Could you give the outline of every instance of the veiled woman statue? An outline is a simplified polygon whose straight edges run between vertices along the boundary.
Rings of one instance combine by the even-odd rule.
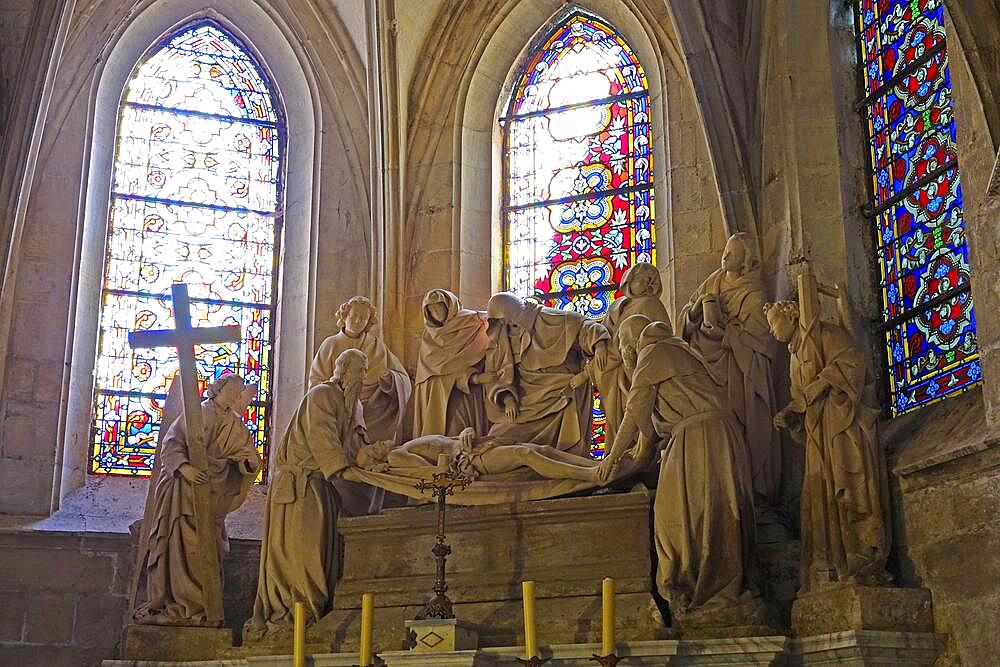
[[[743,429],[750,455],[753,484],[757,502],[769,506],[775,506],[779,490],[781,467],[780,442],[772,423],[775,401],[771,369],[774,347],[762,309],[765,300],[756,238],[743,232],[732,235],[726,245],[719,268],[703,282],[682,311],[677,326],[677,333],[699,351],[715,375],[727,385],[730,404]]]
[[[488,428],[482,383],[484,359],[489,342],[485,313],[463,308],[457,296],[445,289],[432,289],[425,296],[422,309],[425,326],[418,357],[414,395],[414,437],[433,435],[458,436],[466,427],[472,427],[476,433],[486,433]]]
[[[337,322],[341,332],[324,339],[312,362],[309,379],[310,387],[326,382],[332,377],[336,360],[346,349],[357,349],[365,353],[368,360],[368,369],[362,384],[361,401],[367,434],[370,440],[396,440],[401,434],[403,420],[411,391],[411,380],[398,359],[388,348],[375,329],[377,322],[375,309],[369,299],[356,295],[340,306],[337,312]]]
[[[660,275],[655,266],[649,263],[638,263],[625,272],[620,287],[623,296],[613,302],[604,323],[612,336],[612,342],[608,349],[608,364],[601,377],[594,379],[601,391],[601,404],[606,417],[606,444],[610,447],[624,416],[626,399],[630,385],[630,378],[620,358],[618,330],[622,322],[630,316],[640,314],[652,321],[664,322],[670,328],[670,318],[661,300],[662,286]]]
[[[766,305],[766,318],[776,339],[789,345],[792,402],[774,416],[775,425],[788,429],[794,438],[805,446],[805,472],[800,501],[802,552],[800,593],[812,591],[837,581],[873,585],[889,583],[885,566],[890,544],[886,463],[876,435],[877,411],[874,407],[872,377],[847,328],[820,320],[814,308],[787,301]]]
[[[193,561],[201,547],[195,524],[195,485],[208,484],[218,540],[219,562],[229,548],[224,522],[226,515],[240,506],[263,463],[253,444],[251,434],[240,417],[257,389],[255,385],[245,385],[240,376],[229,373],[223,375],[207,388],[201,407],[208,467],[198,470],[189,461],[186,426],[183,418],[175,419],[157,448],[151,491],[142,524],[138,567],[144,570],[146,600],[135,609],[135,618],[138,623],[160,625],[207,625],[203,589],[207,582],[199,581]]]

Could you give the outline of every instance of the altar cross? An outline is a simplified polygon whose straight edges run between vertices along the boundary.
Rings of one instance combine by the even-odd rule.
[[[201,395],[198,389],[198,377],[194,346],[240,340],[240,329],[238,325],[196,328],[191,325],[190,302],[187,285],[183,283],[172,283],[171,290],[175,324],[175,329],[133,331],[128,334],[129,343],[134,348],[174,347],[177,351],[188,456],[190,464],[200,470],[206,470],[208,465],[201,408]],[[216,528],[211,512],[210,493],[207,485],[197,483],[194,487],[195,505],[195,520],[198,548],[192,559],[203,587],[206,619],[210,623],[221,622],[224,617],[223,609],[221,571],[218,558]]]

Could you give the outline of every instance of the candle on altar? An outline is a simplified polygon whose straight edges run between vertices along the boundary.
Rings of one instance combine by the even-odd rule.
[[[304,603],[300,601],[295,601],[293,608],[293,667],[305,667],[305,638],[306,612]]]
[[[602,584],[602,657],[606,657],[615,653],[615,586],[613,578],[603,578]]]
[[[525,645],[525,658],[529,660],[537,656],[537,642],[535,622],[535,598],[534,581],[522,581],[523,606]]]
[[[360,650],[359,661],[360,667],[371,667],[373,663],[372,638],[373,630],[373,593],[364,593],[362,597]]]

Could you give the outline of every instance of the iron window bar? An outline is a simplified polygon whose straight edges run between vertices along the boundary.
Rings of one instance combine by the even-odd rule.
[[[927,63],[940,53],[945,52],[946,48],[946,40],[944,38],[915,60],[905,67],[897,74],[877,88],[860,102],[857,106],[858,112],[863,112],[867,107],[897,84],[903,79],[917,71],[921,67]]]
[[[958,167],[958,159],[955,158],[940,166],[930,172],[879,205],[875,206],[871,202],[863,206],[862,211],[867,217],[874,218],[895,206],[920,189],[933,182],[943,174]]]
[[[617,195],[630,194],[646,190],[651,189],[653,183],[644,183],[611,190],[604,190],[568,196],[554,199],[542,200],[523,204],[513,205],[506,205],[501,209],[505,212],[511,212],[529,209],[566,204],[589,199],[595,199]]]
[[[917,306],[910,308],[891,318],[880,323],[876,328],[879,332],[884,332],[909,321],[913,319],[918,315],[954,298],[970,291],[970,287],[969,283],[964,283],[923,302]]]
[[[555,107],[550,107],[533,111],[516,114],[509,114],[499,119],[499,123],[504,124],[510,121],[519,120],[535,117],[553,115],[580,108],[593,107],[609,104],[619,101],[623,101],[648,97],[648,90],[643,90],[630,93],[620,93],[620,94],[597,99],[577,102]]]

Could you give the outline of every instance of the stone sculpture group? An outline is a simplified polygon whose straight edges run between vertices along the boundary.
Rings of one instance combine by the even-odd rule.
[[[506,293],[494,294],[483,311],[468,309],[447,289],[430,290],[423,301],[424,330],[413,380],[379,335],[373,305],[364,297],[352,297],[337,310],[339,332],[321,343],[310,370],[309,388],[274,452],[273,473],[268,493],[256,603],[243,635],[252,642],[290,632],[294,602],[304,601],[311,622],[329,611],[337,575],[337,517],[379,513],[387,491],[419,497],[412,482],[457,465],[477,480],[453,502],[508,502],[515,484],[520,498],[539,498],[612,485],[659,466],[653,513],[657,592],[667,601],[673,621],[682,627],[724,618],[749,626],[766,623],[754,576],[755,526],[761,511],[777,503],[781,466],[779,428],[805,447],[805,477],[801,497],[801,591],[814,591],[836,583],[885,584],[889,539],[885,461],[875,434],[877,416],[869,372],[851,337],[849,317],[836,324],[819,319],[818,293],[834,295],[845,314],[847,301],[837,288],[819,288],[809,275],[800,278],[798,301],[766,303],[756,238],[737,233],[728,241],[720,266],[696,291],[673,326],[662,301],[660,277],[654,266],[640,263],[629,270],[603,324]],[[134,609],[137,623],[204,625],[198,582],[191,579],[185,562],[194,548],[189,496],[195,484],[211,485],[221,553],[225,548],[224,517],[239,505],[261,464],[238,417],[250,394],[236,375],[215,382],[203,406],[210,469],[194,470],[185,456],[183,419],[164,424],[153,485],[141,534],[145,597]],[[792,402],[778,410],[773,387],[776,340],[789,345]],[[600,462],[589,456],[593,389],[599,390],[607,420],[607,456]],[[412,429],[405,418],[412,404]]]

